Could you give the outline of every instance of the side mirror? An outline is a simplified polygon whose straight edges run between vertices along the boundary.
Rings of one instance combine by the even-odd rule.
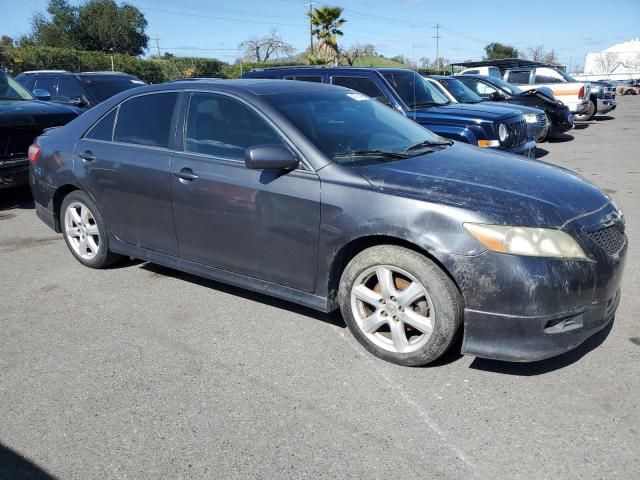
[[[495,101],[501,101],[505,99],[506,97],[505,95],[498,91],[494,91],[490,96],[490,100]]]
[[[299,164],[299,160],[286,148],[280,145],[257,145],[259,146],[250,147],[245,150],[245,167],[252,169],[268,169],[289,170],[297,168]]]
[[[34,96],[39,100],[48,101],[51,99],[51,95],[49,91],[44,89],[34,89],[33,92]]]

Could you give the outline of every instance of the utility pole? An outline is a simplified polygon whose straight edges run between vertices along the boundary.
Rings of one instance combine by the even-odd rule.
[[[439,38],[442,38],[439,34],[439,30],[440,26],[437,22],[434,27],[436,34],[433,38],[437,39],[436,40],[436,64],[438,72],[439,72],[440,67],[439,46]]]
[[[308,12],[309,19],[310,35],[310,55],[314,55],[313,34],[313,26],[312,21],[313,5],[314,5],[311,0],[308,0],[308,1],[307,5],[309,9]]]
[[[157,51],[157,55],[159,59],[161,56],[159,44],[159,37],[155,36],[154,39],[156,43]]]

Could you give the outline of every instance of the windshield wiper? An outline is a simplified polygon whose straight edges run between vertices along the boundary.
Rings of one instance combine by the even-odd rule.
[[[434,147],[447,146],[453,146],[453,140],[439,141],[434,141],[428,140],[416,144],[409,147],[402,151],[405,153],[408,153],[414,151],[426,148]]]
[[[397,152],[378,150],[361,150],[357,151],[352,151],[342,152],[337,154],[332,157],[334,158],[357,157],[366,157],[402,159],[410,158],[408,154],[403,152]]]
[[[415,102],[411,104],[411,108],[415,108],[433,106],[442,106],[447,105],[451,103],[452,102],[448,101],[445,103],[441,103],[430,101],[428,102]]]

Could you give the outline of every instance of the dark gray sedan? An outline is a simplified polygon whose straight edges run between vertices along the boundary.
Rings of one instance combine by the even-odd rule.
[[[359,93],[340,87],[292,81],[256,80],[230,81],[200,80],[137,88],[113,97],[62,128],[46,132],[30,149],[31,181],[38,217],[62,234],[72,254],[86,267],[101,268],[127,255],[285,299],[326,312],[339,308],[350,330],[368,351],[386,360],[405,365],[424,365],[436,359],[463,333],[462,352],[484,357],[518,361],[538,360],[572,349],[614,319],[627,246],[623,216],[614,202],[592,184],[566,170],[507,154],[484,150],[440,138],[395,111]]]

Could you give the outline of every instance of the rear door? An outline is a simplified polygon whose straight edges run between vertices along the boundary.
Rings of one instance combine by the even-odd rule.
[[[267,119],[244,101],[222,93],[192,92],[188,104],[184,127],[183,152],[176,152],[170,166],[175,176],[171,179],[173,210],[180,258],[309,292],[315,289],[320,211],[320,180],[315,172],[303,166],[295,171],[257,170],[245,168],[244,152],[247,147],[265,144],[278,144],[290,147],[283,137]]]
[[[177,248],[171,208],[169,167],[175,127],[175,118],[178,92],[158,92],[136,96],[126,100],[100,119],[75,146],[74,169],[77,176],[99,205],[109,230],[120,240],[127,243],[164,253],[177,255]]]

